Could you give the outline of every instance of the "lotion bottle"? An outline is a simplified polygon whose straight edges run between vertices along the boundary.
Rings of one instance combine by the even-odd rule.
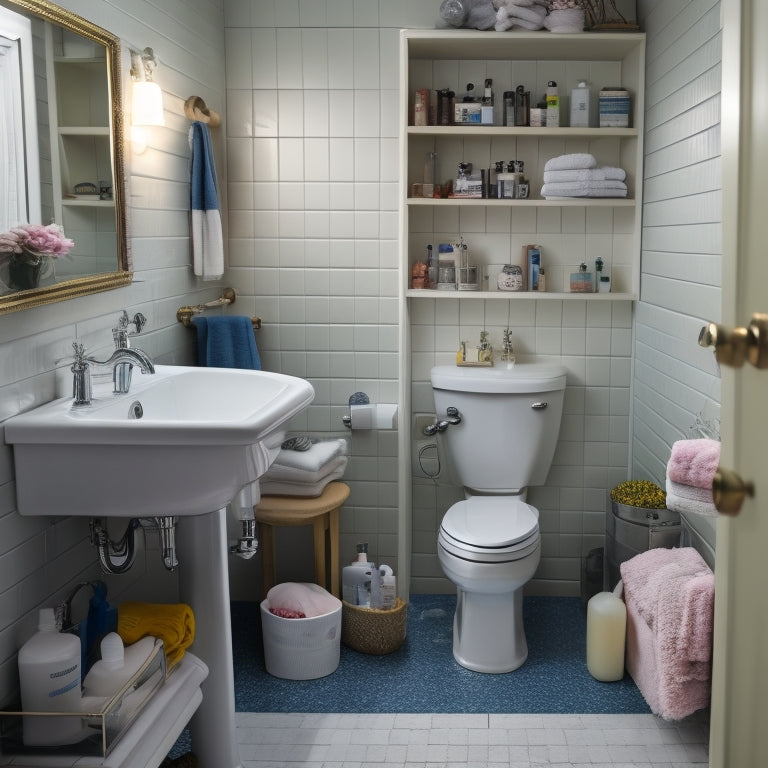
[[[113,632],[106,635],[101,643],[101,659],[93,665],[85,678],[83,686],[83,695],[91,697],[105,697],[110,698],[120,692],[150,656],[155,646],[155,638],[151,636],[144,637],[135,643],[125,647],[119,634]]]
[[[19,651],[18,656],[22,710],[30,712],[79,712],[81,707],[81,641],[73,634],[59,632],[56,625],[54,608],[44,608],[39,611],[38,632],[27,641]],[[57,746],[77,743],[87,736],[82,727],[80,717],[50,717],[36,716],[23,718],[23,741],[26,746]]]
[[[374,564],[368,561],[367,548],[367,543],[357,544],[357,552],[356,559],[350,565],[345,567],[342,572],[342,596],[344,600],[352,605],[357,605],[369,607],[371,600],[371,586]]]

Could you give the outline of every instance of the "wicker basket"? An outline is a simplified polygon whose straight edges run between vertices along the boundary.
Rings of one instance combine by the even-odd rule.
[[[387,610],[382,610],[359,607],[345,601],[342,604],[342,629],[341,640],[343,644],[359,652],[377,655],[392,653],[400,647],[406,635],[407,603],[397,597],[395,608]]]

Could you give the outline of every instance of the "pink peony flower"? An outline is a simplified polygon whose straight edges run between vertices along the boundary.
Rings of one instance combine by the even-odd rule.
[[[74,246],[74,242],[65,236],[63,229],[58,225],[54,223],[48,225],[34,224],[22,224],[0,234],[0,252],[21,253],[25,251],[38,255],[47,255],[56,258],[67,254]]]

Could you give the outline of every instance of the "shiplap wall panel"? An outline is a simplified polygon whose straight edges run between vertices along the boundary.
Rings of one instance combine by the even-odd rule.
[[[638,16],[649,37],[646,52],[646,126],[643,223],[640,300],[636,308],[632,414],[632,477],[650,479],[664,486],[666,464],[673,441],[689,436],[698,416],[715,417],[719,414],[720,381],[712,353],[697,346],[698,331],[706,321],[719,319],[722,256],[721,170],[720,155],[720,4],[715,0],[700,2],[661,2],[638,0]]]

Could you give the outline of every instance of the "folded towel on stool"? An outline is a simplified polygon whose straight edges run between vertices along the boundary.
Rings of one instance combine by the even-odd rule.
[[[342,478],[346,464],[342,468],[331,471],[319,480],[313,483],[308,483],[277,481],[273,481],[263,477],[259,480],[262,496],[271,495],[309,497],[316,497],[320,496],[327,485],[331,482]]]
[[[118,633],[126,645],[133,643],[148,635],[157,637],[163,640],[167,663],[169,669],[181,660],[185,651],[194,642],[195,628],[194,614],[190,606],[184,603],[174,604],[161,604],[138,602],[125,602],[118,605]]]
[[[332,459],[316,471],[310,471],[273,463],[260,480],[263,481],[293,482],[305,485],[314,484],[326,478],[330,473],[339,471],[343,472],[348,462],[348,457],[342,455]]]
[[[317,472],[331,460],[347,452],[347,444],[344,438],[315,442],[307,451],[297,451],[283,448],[279,453],[274,463],[280,466],[293,468],[309,472]]]

